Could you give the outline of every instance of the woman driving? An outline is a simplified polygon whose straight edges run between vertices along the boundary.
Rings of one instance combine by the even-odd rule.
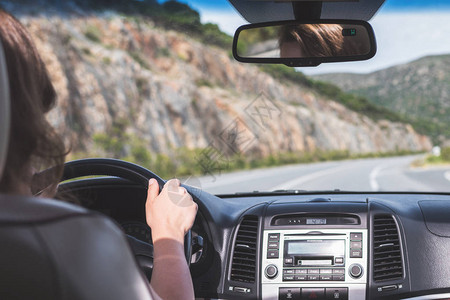
[[[56,103],[56,94],[46,69],[29,34],[19,21],[5,11],[0,10],[0,39],[4,49],[9,80],[11,101],[11,116],[10,139],[4,173],[0,180],[0,193],[14,195],[32,196],[41,191],[43,196],[53,197],[62,174],[64,159],[68,152],[62,140],[46,119],[46,115]],[[160,194],[158,182],[152,178],[149,182],[147,201],[145,209],[147,222],[151,228],[154,248],[154,266],[150,290],[153,299],[194,299],[193,286],[183,248],[184,236],[193,224],[197,210],[197,204],[193,202],[191,197],[176,179],[168,181]],[[41,189],[43,180],[33,176],[36,171],[52,167],[51,171],[46,173],[45,186],[49,186],[45,190]]]

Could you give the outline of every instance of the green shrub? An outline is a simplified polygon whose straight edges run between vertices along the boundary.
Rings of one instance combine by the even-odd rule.
[[[208,23],[204,24],[203,24],[201,28],[202,42],[209,44],[215,45],[226,49],[230,49],[232,46],[233,38],[227,34],[221,31],[217,24]]]
[[[87,55],[91,56],[92,54],[91,50],[88,48],[82,48],[82,52],[86,55]]]
[[[150,70],[150,67],[147,61],[142,57],[140,52],[136,51],[129,51],[128,53],[133,60],[137,62],[140,66],[146,69]]]
[[[212,87],[214,86],[213,83],[212,84],[209,80],[202,78],[201,78],[195,81],[196,86],[201,87],[201,86]]]
[[[426,158],[426,162],[429,163],[433,164],[440,163],[442,162],[442,158],[439,156],[430,155]]]
[[[171,55],[169,48],[165,47],[161,47],[163,48],[157,48],[156,51],[156,57],[170,57]]]
[[[86,29],[84,34],[86,38],[94,42],[99,43],[101,42],[101,32],[96,26],[92,25],[88,25]]]
[[[113,158],[117,158],[118,159],[124,156],[123,153],[123,141],[119,139],[116,137],[111,136],[105,133],[98,133],[93,136],[93,140],[96,146],[98,146],[101,150],[105,151],[108,156]]]
[[[293,68],[282,65],[270,64],[262,65],[259,68],[263,71],[269,74],[283,83],[287,81],[291,83],[303,85],[307,87],[312,87],[313,83],[311,79],[310,79],[302,73],[297,71]]]
[[[104,64],[109,65],[110,65],[112,61],[111,60],[109,57],[103,57],[103,59],[102,59]]]
[[[431,154],[426,157],[425,161],[426,163],[435,164],[450,163],[450,147],[443,147],[442,149],[441,147],[441,152],[440,156],[431,155]]]
[[[445,147],[441,149],[441,157],[444,162],[450,162],[450,147]]]

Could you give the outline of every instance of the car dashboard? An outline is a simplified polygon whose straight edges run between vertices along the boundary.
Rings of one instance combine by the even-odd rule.
[[[327,192],[308,192],[293,194],[256,193],[215,196],[201,190],[186,186],[199,206],[199,211],[192,230],[196,240],[194,256],[191,262],[191,273],[197,298],[210,299],[450,299],[450,195],[445,194],[395,193],[366,193],[331,191]],[[70,182],[70,191],[82,206],[99,211],[116,220],[125,233],[145,242],[151,242],[151,233],[145,222],[144,208],[146,189],[123,179],[115,178],[96,178]]]

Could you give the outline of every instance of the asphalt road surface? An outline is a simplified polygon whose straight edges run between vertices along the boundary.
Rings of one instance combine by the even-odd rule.
[[[268,191],[283,189],[322,190],[331,190],[335,189],[357,191],[412,191],[435,192],[450,192],[450,167],[416,168],[411,168],[411,163],[420,156],[403,156],[399,157],[365,159],[338,161],[307,164],[289,165],[285,166],[224,173],[188,179],[186,183],[193,185],[214,194],[229,194],[237,192]]]

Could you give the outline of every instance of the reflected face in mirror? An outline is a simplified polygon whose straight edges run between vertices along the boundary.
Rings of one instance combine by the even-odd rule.
[[[289,41],[290,42],[286,41],[288,42],[284,42],[282,46],[280,44],[280,57],[283,58],[289,58],[302,57],[306,54],[302,53],[302,49],[299,47],[297,42]]]

